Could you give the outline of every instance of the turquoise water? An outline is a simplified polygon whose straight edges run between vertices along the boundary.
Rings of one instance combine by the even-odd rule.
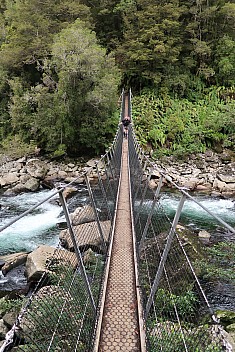
[[[216,220],[208,213],[196,203],[189,199],[187,199],[184,204],[181,215],[180,221],[195,229],[214,229],[222,225]],[[193,197],[212,213],[233,227],[235,226],[235,201],[232,199],[224,199],[217,197],[210,197],[203,195],[198,195]],[[161,199],[161,203],[165,211],[169,217],[173,217],[177,209],[180,200],[180,196],[175,194],[169,193],[165,193]]]
[[[58,239],[56,225],[60,218],[60,214],[62,210],[61,207],[50,202],[46,202],[25,217],[21,219],[0,233],[0,255],[20,251],[30,251],[36,248],[40,244],[56,245],[58,243]],[[55,191],[44,190],[36,193],[26,193],[11,197],[0,196],[0,202],[1,206],[0,213],[0,227],[8,223],[17,216],[44,199]]]
[[[58,245],[58,239],[59,231],[56,225],[61,219],[62,208],[55,201],[43,204],[32,213],[23,218],[4,231],[0,232],[0,255],[20,251],[30,251],[36,248],[40,244],[46,244],[54,246]],[[0,196],[0,228],[12,219],[26,210],[30,207],[46,198],[55,191],[52,190],[44,190],[34,193],[26,193],[12,197],[8,197]],[[221,233],[219,224],[207,213],[195,203],[190,200],[186,200],[180,219],[180,222],[196,230],[204,229],[212,231]],[[235,225],[235,201],[232,199],[213,198],[202,195],[198,195],[194,197],[216,215],[220,217],[234,228]],[[167,215],[172,219],[178,206],[180,195],[169,192],[164,192],[161,198],[161,204]],[[86,202],[82,188],[80,194],[75,198],[71,200],[72,207],[80,206]],[[226,237],[230,240],[235,240],[234,235],[222,231],[222,236]]]

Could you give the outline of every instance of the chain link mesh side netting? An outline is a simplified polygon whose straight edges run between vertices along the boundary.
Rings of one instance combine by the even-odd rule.
[[[191,256],[197,256],[196,249],[188,244],[187,240],[177,228],[165,213],[162,201],[162,195],[157,187],[153,190],[151,185],[152,165],[137,146],[135,139],[130,141],[130,165],[133,207],[137,244],[139,279],[142,292],[142,299],[145,312],[145,316],[147,343],[147,350],[156,352],[160,351],[165,352],[187,351],[192,352],[214,352],[231,351],[231,347],[224,337],[224,332],[212,311],[191,263]],[[157,183],[163,181],[160,173]],[[149,172],[140,172],[141,169]]]
[[[41,250],[40,256],[45,257],[41,267],[42,275],[31,273],[29,298],[24,299],[23,307],[0,350],[1,352],[10,351],[29,351],[33,352],[58,351],[68,352],[77,351],[91,351],[93,346],[99,305],[99,299],[106,260],[106,256],[114,215],[121,163],[122,134],[119,128],[112,148],[83,175],[84,181],[82,196],[86,201],[85,205],[76,207],[73,203],[65,200],[66,187],[58,190],[60,202],[63,208],[67,225],[65,229],[60,232],[60,245],[56,248],[44,246]],[[28,255],[28,267],[38,260],[38,253],[35,251]],[[76,182],[71,182],[68,187],[76,188]]]

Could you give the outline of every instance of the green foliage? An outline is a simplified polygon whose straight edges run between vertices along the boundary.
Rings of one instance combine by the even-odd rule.
[[[1,317],[5,314],[13,310],[13,311],[17,311],[19,312],[23,305],[25,301],[26,300],[22,298],[16,299],[14,299],[10,300],[4,297],[0,299],[0,311]]]
[[[112,56],[107,56],[104,49],[98,45],[95,34],[87,26],[85,22],[78,20],[66,27],[54,40],[51,59],[45,59],[43,64],[39,65],[39,70],[43,70],[42,82],[30,87],[24,79],[17,76],[8,81],[11,91],[9,110],[9,117],[12,134],[17,133],[21,141],[27,145],[32,140],[45,151],[57,157],[67,152],[71,154],[94,153],[101,153],[113,137],[116,129],[116,117],[117,88],[119,81],[119,74]]]
[[[53,156],[54,157],[56,158],[64,156],[66,153],[66,145],[64,144],[59,144],[58,148],[54,151]]]
[[[234,147],[235,131],[235,101],[229,101],[226,102],[221,100],[219,94],[219,90],[208,90],[203,99],[198,100],[195,102],[184,99],[174,99],[167,95],[160,97],[156,96],[155,92],[150,90],[144,92],[139,96],[134,97],[132,101],[133,105],[133,118],[137,136],[141,144],[148,148],[152,148],[156,156],[176,154],[175,155],[189,154],[195,152],[203,152],[208,148],[217,148],[218,145],[226,147]]]
[[[136,124],[137,135],[142,143],[150,148],[160,148],[158,153],[162,154],[204,151],[208,147],[213,147],[216,143],[233,149],[235,143],[234,132],[234,106],[216,102],[203,104],[205,89],[215,85],[234,86],[235,48],[234,23],[235,17],[235,8],[234,3],[219,0],[192,2],[185,0],[180,2],[165,0],[158,3],[153,0],[130,0],[90,1],[86,0],[44,1],[39,4],[36,0],[23,0],[7,1],[1,0],[0,8],[0,142],[8,135],[18,134],[26,144],[33,138],[41,149],[51,154],[58,150],[58,146],[64,144],[68,154],[102,153],[117,129],[112,127],[116,110],[117,92],[120,88],[120,75],[116,65],[120,67],[122,85],[132,88],[133,92],[141,91],[145,88],[150,88],[157,92],[157,104],[163,105],[163,111],[152,103],[145,111],[148,115],[149,123],[138,120]],[[209,117],[207,125],[197,116],[189,116],[190,109],[196,109],[200,115]],[[168,97],[171,95],[179,99],[175,103]],[[183,114],[188,116],[187,122]]]
[[[185,330],[183,326],[183,335],[178,325],[172,325],[171,321],[164,325],[164,323],[158,323],[158,328],[156,328],[157,332],[151,332],[149,340],[149,351],[152,352],[159,351],[166,352],[185,351],[185,344],[187,347],[187,351],[192,352],[222,352],[224,348],[218,344],[215,340],[208,326],[203,326],[192,329],[192,326],[186,326]],[[188,331],[186,330],[188,327]]]
[[[34,140],[30,140],[30,142],[29,143],[25,143],[18,134],[13,135],[15,136],[8,135],[8,137],[3,140],[1,144],[2,149],[1,147],[2,152],[12,156],[12,157],[17,158],[21,157],[23,155],[27,155],[34,154],[36,146],[36,144]]]
[[[71,350],[86,351],[90,350],[91,337],[93,332],[95,320],[95,315],[89,299],[85,282],[79,268],[75,269],[74,266],[68,265],[66,258],[54,258],[49,261],[46,284],[51,286],[42,287],[43,293],[39,291],[29,305],[23,319],[22,326],[30,326],[30,329],[22,329],[21,333],[26,345],[22,346],[22,351],[28,351],[27,347],[39,344],[46,350],[51,342],[50,347],[52,351],[56,351],[60,349],[64,351]],[[98,303],[101,280],[104,268],[104,264],[102,255],[97,255],[93,252],[85,262],[85,267],[93,295],[96,304]],[[56,330],[56,336],[53,335]]]
[[[52,50],[53,57],[51,65],[54,65],[59,78],[58,85],[58,95],[61,97],[62,109],[61,119],[64,133],[64,142],[70,151],[75,152],[80,149],[85,148],[99,153],[105,145],[105,125],[113,114],[116,109],[117,93],[117,88],[119,81],[119,74],[115,64],[114,59],[110,56],[106,56],[105,50],[98,45],[96,38],[95,33],[89,30],[83,22],[77,20],[74,24],[62,31],[55,41]]]
[[[157,293],[155,297],[155,306],[157,313],[158,317],[162,319],[166,319],[169,317],[175,317],[176,319],[175,312],[175,308],[177,311],[180,319],[187,318],[195,316],[197,310],[197,306],[198,300],[194,292],[190,290],[187,291],[181,295],[176,295],[167,291],[163,289],[158,289]]]
[[[195,352],[207,351],[208,352],[222,352],[222,348],[217,342],[213,335],[210,325],[205,324],[205,316],[198,317],[198,298],[194,292],[190,289],[184,292],[180,295],[173,294],[167,290],[160,288],[155,295],[154,308],[155,313],[148,317],[147,324],[150,351],[179,351],[184,350],[186,345],[188,351]],[[155,315],[157,316],[157,324]],[[178,319],[180,319],[180,325],[178,320]]]
[[[233,268],[235,263],[235,244],[233,243],[219,242],[221,243],[216,244],[209,248],[205,248],[206,258],[202,260],[195,262],[195,268],[196,266],[199,270],[201,278],[216,280],[220,279],[221,280],[228,280],[235,283],[235,273]]]
[[[36,0],[25,1],[17,0],[15,1],[7,1],[4,16],[5,21],[4,26],[4,41],[1,47],[0,63],[6,67],[12,69],[25,68],[25,65],[30,65],[35,64],[37,60],[41,60],[51,53],[50,46],[53,41],[53,35],[58,32],[69,23],[73,22],[78,16],[85,19],[89,18],[89,11],[87,7],[74,0],[60,2],[54,1],[44,1],[40,3]]]

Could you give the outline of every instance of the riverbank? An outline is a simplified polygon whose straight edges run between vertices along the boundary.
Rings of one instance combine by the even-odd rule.
[[[36,192],[25,185],[29,180],[33,181],[37,184],[39,188],[56,186],[62,183],[67,183],[73,181],[77,183],[84,183],[83,173],[89,168],[93,170],[92,176],[95,182],[97,176],[95,170],[96,160],[92,159],[85,163],[81,164],[75,161],[67,163],[47,161],[41,158],[22,158],[14,161],[9,161],[4,164],[5,170],[1,177],[1,181],[5,181],[6,183],[2,186],[5,196],[12,196],[18,192]],[[213,160],[208,160],[209,156],[202,155],[189,158],[183,161],[178,161],[171,158],[166,158],[160,161],[155,161],[159,169],[163,170],[165,174],[169,174],[173,181],[179,184],[184,181],[183,185],[185,186],[187,181],[189,189],[202,192],[198,186],[203,184],[201,180],[203,171],[208,173],[207,177],[213,180],[210,187],[206,188],[206,184],[204,190],[209,194],[215,194],[223,197],[233,193],[226,192],[222,189],[213,189],[213,185],[215,184],[215,180],[219,180],[220,175],[227,175],[221,171],[225,169],[225,166],[230,166],[225,170],[233,171],[233,162],[232,158],[227,164],[219,160],[213,168],[213,162],[218,156],[212,155],[209,157]],[[41,249],[37,249],[29,254],[23,253],[27,264],[27,259],[36,256],[37,260],[39,256],[45,261],[45,247],[41,245]],[[66,245],[64,246],[71,254],[74,249],[70,248],[70,244],[67,240],[66,234],[62,231],[60,238],[61,242]],[[213,288],[213,298],[218,296],[218,302],[225,296],[226,300],[223,307],[224,310],[228,305],[227,295],[217,295],[216,288]],[[151,184],[156,186],[158,179],[158,173],[156,170],[151,180]],[[195,176],[195,164],[200,171],[191,187],[189,187],[193,176]],[[201,161],[204,166],[200,169],[196,164],[195,160]],[[54,250],[47,247],[46,250],[49,254],[49,258]],[[7,183],[6,180],[13,180],[15,177],[15,182]],[[30,276],[35,277],[35,274],[31,275],[27,274],[27,282]],[[187,236],[186,246],[190,244]],[[171,186],[166,180],[164,185]],[[232,182],[221,181],[231,185]],[[223,282],[219,282],[220,286],[223,286]],[[228,172],[227,176],[234,175]],[[94,242],[90,245],[94,248]],[[5,261],[8,258],[0,258]],[[168,202],[166,196],[164,201]],[[9,165],[8,174],[6,171]],[[234,321],[230,321],[231,326]],[[96,250],[99,254],[100,249]],[[28,282],[26,284],[26,291]],[[230,179],[225,180],[230,181]]]
[[[205,153],[195,154],[188,156],[182,156],[181,160],[172,157],[163,157],[162,159],[154,161],[157,167],[172,179],[177,185],[182,186],[191,191],[204,192],[213,196],[220,196],[234,198],[235,196],[235,153],[230,150],[225,150],[221,153],[216,153],[210,150]],[[152,187],[154,187],[154,182],[159,176],[158,172],[155,171],[152,178]],[[165,180],[165,184],[171,185]]]
[[[225,150],[221,153],[216,153],[210,150],[203,154],[195,154],[185,157],[182,156],[181,160],[171,157],[164,157],[159,160],[153,160],[153,162],[159,170],[163,171],[167,175],[177,184],[185,187],[189,190],[199,192],[204,192],[210,195],[214,195],[235,198],[235,153],[230,150]],[[52,188],[60,182],[68,183],[73,182],[80,184],[84,183],[83,175],[89,168],[93,169],[92,176],[95,182],[97,177],[95,167],[97,159],[93,159],[86,161],[83,159],[65,160],[60,162],[48,160],[41,157],[33,157],[29,158],[25,157],[13,160],[6,156],[1,156],[0,160],[1,164],[0,173],[0,186],[5,195],[8,196],[30,191],[34,192],[42,188]],[[150,186],[154,188],[159,177],[159,173],[155,170],[151,178]],[[164,185],[171,187],[170,183],[164,180]]]
[[[85,162],[83,158],[71,161],[53,161],[40,157],[23,157],[15,160],[5,157],[4,162],[2,162],[0,170],[0,187],[4,196],[11,196],[26,192],[35,192],[42,188],[51,189],[60,185],[60,182],[67,183],[73,182],[77,184],[81,184],[84,183],[84,174],[88,169],[95,168],[96,162],[99,159],[92,159]],[[96,179],[97,175],[94,173],[90,176]]]

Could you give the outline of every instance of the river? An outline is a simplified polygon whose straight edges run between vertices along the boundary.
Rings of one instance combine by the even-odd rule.
[[[54,196],[53,202],[48,202],[41,205],[31,213],[0,233],[0,255],[23,251],[31,251],[41,244],[56,246],[59,241],[58,237],[60,231],[57,225],[59,222],[64,221],[62,214],[62,209],[58,201],[58,196]],[[213,242],[223,241],[230,242],[235,242],[235,237],[231,232],[222,230],[218,222],[213,220],[214,219],[195,203],[190,200],[186,200],[180,219],[180,223],[186,225],[195,231],[205,229],[211,233]],[[0,194],[0,227],[8,223],[15,217],[34,205],[46,198],[55,191],[42,190],[36,193],[26,193],[12,197],[5,197]],[[233,199],[226,199],[209,197],[204,195],[195,195],[195,199],[200,202],[212,212],[221,218],[234,228],[235,225],[235,203]],[[206,292],[211,299],[215,308],[226,309],[235,309],[234,302],[234,285],[231,283],[222,283],[218,282],[209,284],[209,291],[205,285]],[[161,199],[161,203],[165,211],[170,218],[173,217],[179,203],[180,195],[176,193],[168,192],[164,192]],[[87,203],[88,195],[85,186],[80,186],[78,195],[70,200],[69,208],[72,212],[76,207]],[[23,273],[20,275],[17,268],[17,273],[12,273],[11,278],[7,281],[14,287],[21,283],[21,279],[25,285],[25,279]],[[0,276],[0,286],[4,285],[6,278]]]
[[[46,244],[54,246],[58,243],[59,228],[55,225],[62,220],[61,216],[62,208],[54,202],[47,202],[41,205],[31,213],[0,233],[0,255],[14,252],[25,251],[30,251],[36,248],[40,244]],[[53,190],[42,190],[35,193],[26,193],[11,197],[0,196],[0,227],[7,223],[30,207],[40,202],[54,192]],[[207,213],[195,203],[190,200],[186,200],[180,220],[181,223],[185,224],[195,230],[199,230],[203,229],[210,230],[218,226],[218,223]],[[235,202],[231,199],[224,199],[208,197],[204,195],[198,195],[194,197],[210,210],[232,226],[235,226]],[[173,193],[165,192],[162,198],[161,203],[165,210],[168,216],[172,217],[177,208],[179,200],[179,195]],[[85,187],[80,187],[79,194],[73,202],[79,205],[86,203]],[[230,234],[227,239],[225,231],[223,235],[227,240],[235,241],[234,236]]]

